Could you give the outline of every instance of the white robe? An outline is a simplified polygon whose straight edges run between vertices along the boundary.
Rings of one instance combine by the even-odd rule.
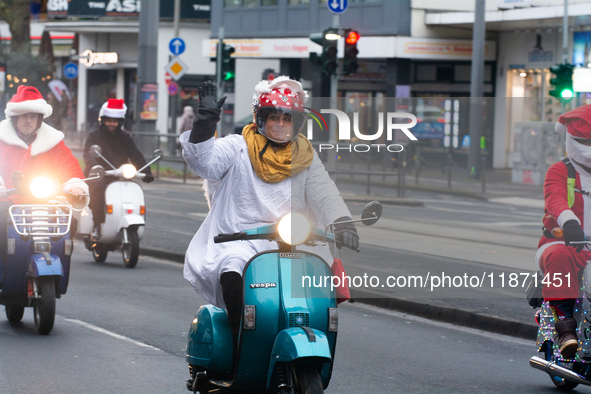
[[[277,243],[265,240],[237,241],[215,244],[213,238],[220,233],[232,233],[247,230],[278,221],[289,212],[301,212],[309,218],[312,225],[322,228],[340,217],[352,216],[316,153],[311,165],[301,173],[277,183],[267,183],[258,178],[249,158],[246,142],[242,135],[230,135],[221,139],[212,138],[198,144],[189,143],[190,130],[180,136],[184,157],[190,168],[205,180],[204,187],[210,208],[210,212],[191,241],[185,257],[184,277],[205,300],[219,307],[225,307],[219,282],[221,273],[233,271],[242,274],[246,263],[256,254],[266,250],[277,249]],[[331,265],[333,260],[328,246],[307,247],[302,245],[298,249],[311,251],[321,256]]]

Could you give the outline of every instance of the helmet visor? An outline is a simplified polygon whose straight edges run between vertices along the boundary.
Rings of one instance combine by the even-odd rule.
[[[296,139],[303,128],[306,116],[304,112],[300,110],[291,109],[283,107],[261,107],[256,114],[256,122],[259,132],[271,140],[278,143],[285,143]]]

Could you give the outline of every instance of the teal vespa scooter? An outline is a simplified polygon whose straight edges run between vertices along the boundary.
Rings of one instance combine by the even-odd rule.
[[[328,286],[315,287],[303,278],[332,277],[333,273],[329,264],[315,254],[297,250],[297,245],[319,245],[334,241],[334,235],[329,231],[335,224],[330,224],[325,231],[311,227],[304,215],[295,213],[286,215],[280,222],[232,234],[220,234],[214,238],[216,243],[242,240],[265,239],[278,242],[279,249],[258,253],[248,262],[243,272],[244,288],[244,306],[235,362],[236,367],[232,369],[233,343],[226,310],[210,305],[201,306],[190,327],[186,352],[191,378],[187,383],[187,388],[194,393],[223,392],[257,392],[317,394],[323,392],[329,384],[334,360],[338,323],[337,303],[329,282]],[[348,221],[371,225],[377,222],[382,212],[382,205],[375,201],[368,204],[363,211],[361,219]]]

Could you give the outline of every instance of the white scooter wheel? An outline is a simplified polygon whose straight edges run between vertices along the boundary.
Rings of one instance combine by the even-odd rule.
[[[127,268],[134,268],[137,264],[139,256],[139,236],[136,227],[131,227],[128,229],[123,229],[123,231],[127,232],[127,236],[128,242],[122,244],[122,254],[124,263]]]

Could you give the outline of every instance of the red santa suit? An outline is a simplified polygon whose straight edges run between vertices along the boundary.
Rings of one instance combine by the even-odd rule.
[[[76,187],[88,194],[88,186],[82,181],[83,173],[77,160],[63,142],[64,137],[63,133],[44,123],[36,130],[37,136],[29,147],[19,136],[11,124],[10,117],[28,113],[40,113],[47,117],[52,113],[52,108],[44,100],[38,90],[32,87],[20,86],[16,95],[8,104],[5,112],[8,118],[0,123],[0,185],[10,188],[12,187],[12,176],[14,171],[21,171],[25,177],[25,181],[29,181],[38,176],[43,176],[58,180],[62,183],[69,183],[62,188],[64,192]]]
[[[575,247],[565,245],[565,240],[543,236],[539,242],[536,258],[548,284],[544,283],[543,294],[545,300],[571,299],[578,298],[580,293],[579,274],[591,258],[591,251],[584,249],[578,254]],[[568,169],[566,164],[562,162],[557,162],[548,169],[544,184],[545,213],[543,221],[545,228],[549,231],[558,228],[562,228],[567,221],[574,220],[579,223],[586,235],[591,235],[591,196],[576,191],[573,205],[569,208],[567,183],[568,177]],[[591,105],[585,105],[567,113],[561,116],[556,126],[556,132],[566,132],[566,148],[567,154],[576,172],[575,189],[591,192],[591,147],[579,143],[576,139],[591,139]]]

